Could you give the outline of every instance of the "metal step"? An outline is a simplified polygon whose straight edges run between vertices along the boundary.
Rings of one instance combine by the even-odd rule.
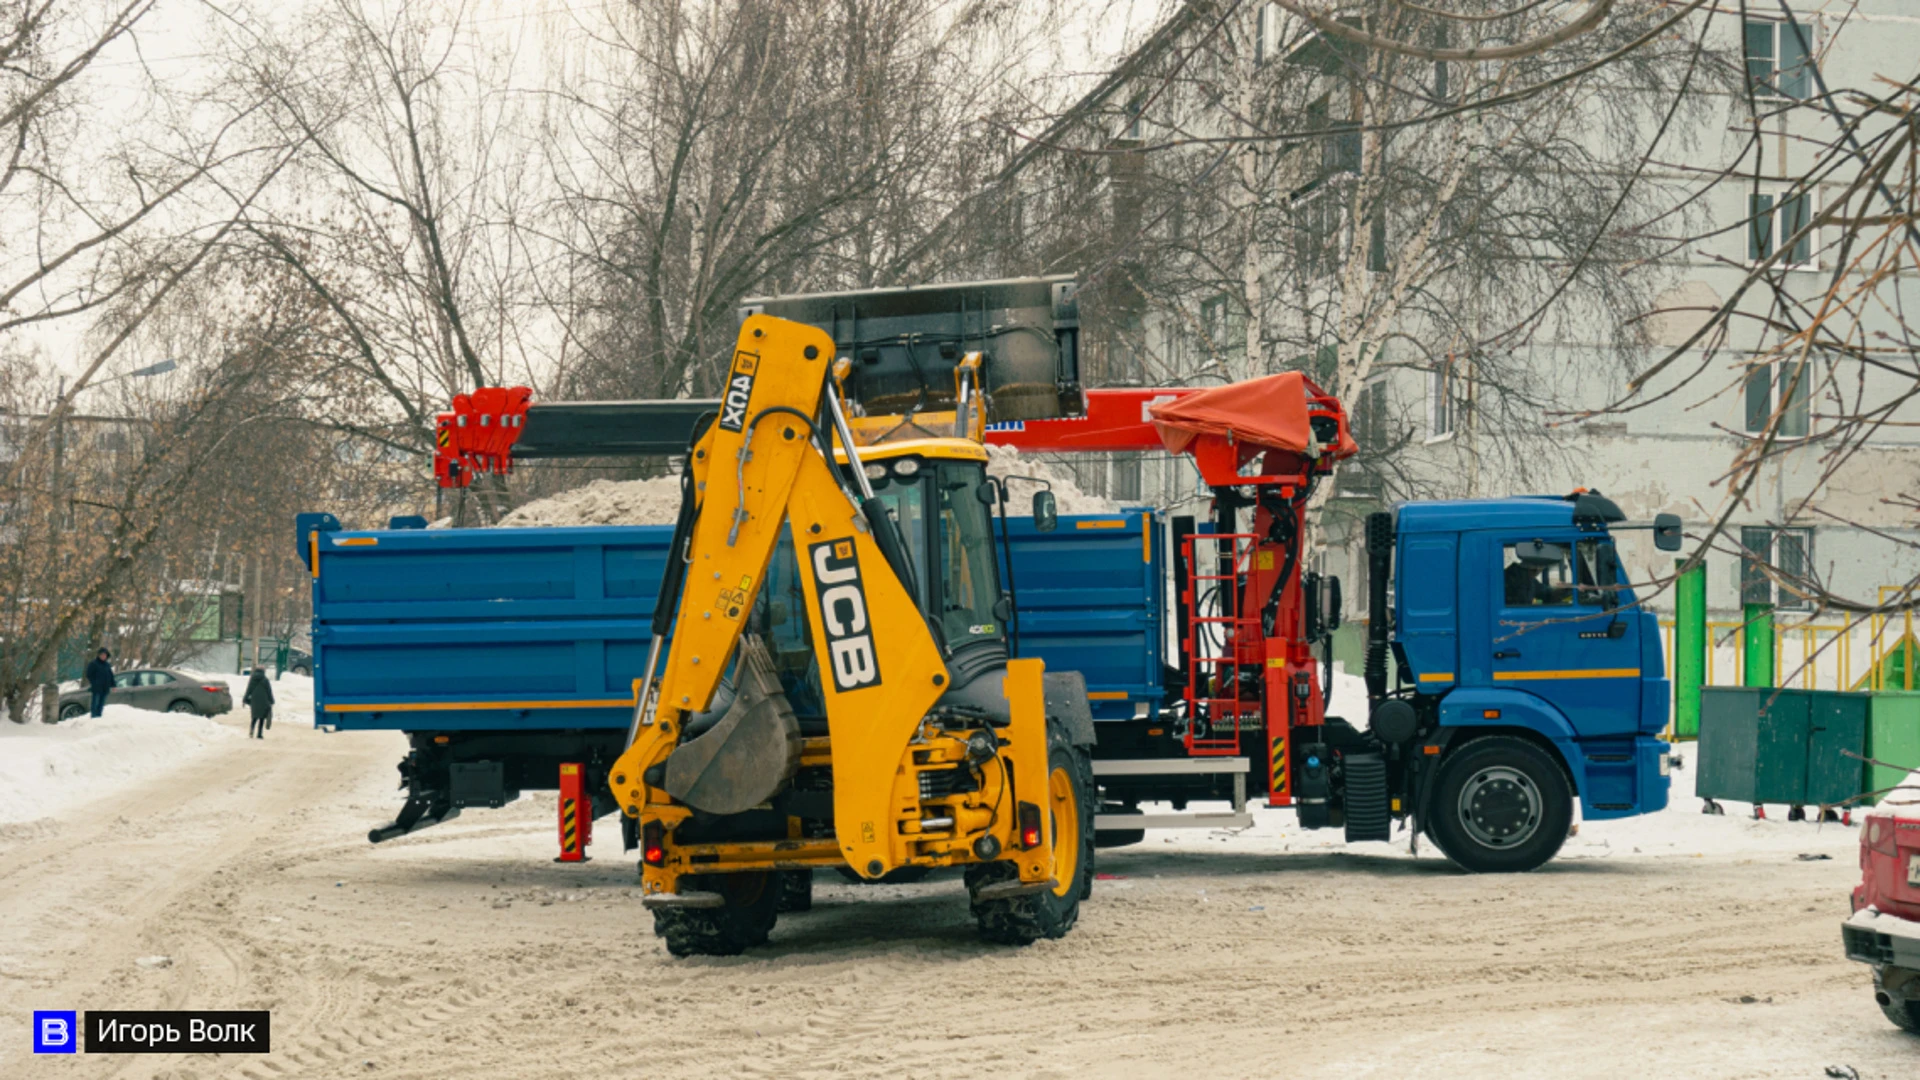
[[[1252,825],[1253,817],[1247,811],[1155,814],[1096,814],[1095,829],[1116,831],[1148,829],[1209,828],[1245,828]]]
[[[1187,758],[1095,760],[1091,765],[1095,776],[1179,775],[1217,773],[1238,773],[1243,775],[1249,771],[1249,759],[1245,757],[1195,757]]]
[[[1192,757],[1186,758],[1097,760],[1092,763],[1094,776],[1138,776],[1231,773],[1233,777],[1232,811],[1155,814],[1095,814],[1095,830],[1119,830],[1201,828],[1245,828],[1252,825],[1253,818],[1246,808],[1246,778],[1250,765],[1247,757]]]

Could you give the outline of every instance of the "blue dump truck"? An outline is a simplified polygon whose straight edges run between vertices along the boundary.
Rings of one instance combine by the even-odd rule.
[[[1212,521],[1161,517],[1145,509],[1059,519],[1007,517],[998,555],[1012,651],[1083,675],[1098,736],[1093,763],[1101,800],[1096,836],[1103,845],[1137,842],[1146,828],[1247,825],[1249,797],[1296,808],[1303,827],[1345,827],[1349,839],[1386,840],[1398,820],[1470,870],[1530,870],[1556,853],[1572,825],[1575,800],[1588,820],[1658,811],[1667,804],[1669,690],[1655,616],[1639,608],[1613,543],[1617,530],[1652,527],[1660,549],[1679,547],[1678,519],[1631,526],[1608,499],[1585,491],[1568,496],[1406,504],[1368,519],[1368,716],[1343,719],[1289,699],[1297,719],[1276,739],[1250,702],[1311,687],[1298,678],[1272,691],[1265,675],[1218,655],[1227,623],[1249,634],[1261,615],[1235,598],[1293,589],[1303,621],[1288,632],[1315,644],[1323,661],[1341,610],[1337,580],[1248,577],[1274,562],[1248,541],[1238,570],[1226,556],[1240,533],[1230,496]],[[561,763],[581,763],[597,816],[615,810],[606,771],[626,746],[651,643],[650,620],[673,532],[669,526],[347,531],[329,514],[304,514],[296,529],[312,574],[316,724],[326,729],[405,731],[412,746],[399,768],[408,799],[395,821],[369,834],[376,843],[447,819],[470,807],[500,807],[524,792],[555,789]],[[790,553],[776,553],[756,616],[777,624],[801,609]],[[1142,803],[1169,803],[1173,812],[1142,813]]]

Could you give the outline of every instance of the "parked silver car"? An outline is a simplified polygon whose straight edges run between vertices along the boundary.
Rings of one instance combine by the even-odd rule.
[[[233,711],[232,693],[224,683],[201,679],[179,671],[167,669],[137,669],[117,674],[114,688],[108,693],[107,702],[156,711],[198,714],[211,717]],[[61,693],[58,717],[63,721],[87,714],[90,708],[90,692],[83,683],[79,688]]]

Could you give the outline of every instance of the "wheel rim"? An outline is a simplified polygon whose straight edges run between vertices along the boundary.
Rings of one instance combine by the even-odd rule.
[[[1051,770],[1049,781],[1049,798],[1054,835],[1053,858],[1056,884],[1052,891],[1056,896],[1065,897],[1076,888],[1077,864],[1081,843],[1078,804],[1074,797],[1072,778],[1064,767]]]
[[[1503,765],[1477,771],[1462,787],[1457,804],[1459,820],[1470,838],[1487,847],[1509,848],[1525,842],[1538,832],[1542,821],[1544,801],[1532,779],[1518,770]]]
[[[192,704],[187,702],[176,702],[170,707],[169,711],[182,714],[187,713],[194,712],[195,710]]]

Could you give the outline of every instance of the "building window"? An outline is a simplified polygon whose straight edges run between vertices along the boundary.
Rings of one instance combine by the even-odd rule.
[[[1796,22],[1749,18],[1745,23],[1744,36],[1747,71],[1750,87],[1756,97],[1803,100],[1811,95],[1813,64],[1810,31]]]
[[[1814,379],[1813,361],[1809,360],[1802,371],[1798,358],[1778,361],[1760,361],[1750,368],[1745,381],[1745,430],[1750,433],[1764,432],[1779,405],[1781,414],[1776,434],[1784,438],[1802,438],[1809,434],[1809,391]]]
[[[1808,597],[1786,584],[1776,584],[1763,568],[1769,565],[1781,576],[1790,581],[1807,579],[1811,575],[1813,551],[1813,531],[1808,528],[1778,528],[1767,526],[1742,526],[1740,534],[1741,547],[1741,600],[1743,604],[1771,604],[1780,610],[1808,610],[1812,606]]]
[[[1786,245],[1792,245],[1780,258],[1781,265],[1794,268],[1814,268],[1817,229],[1808,230],[1807,226],[1812,219],[1813,203],[1809,192],[1792,193],[1750,193],[1749,198],[1749,261],[1756,263],[1772,257]]]
[[[1370,230],[1368,256],[1368,271],[1376,273],[1384,273],[1388,270],[1387,257],[1386,224],[1384,211],[1376,207],[1370,218]]]
[[[1455,357],[1449,356],[1433,365],[1428,374],[1428,415],[1429,441],[1453,435],[1456,427],[1457,411],[1458,373],[1455,369]]]
[[[1255,37],[1255,64],[1263,64],[1275,58],[1280,53],[1281,9],[1277,3],[1266,3],[1261,5],[1258,12]]]
[[[1109,498],[1122,503],[1136,503],[1140,501],[1142,489],[1142,461],[1139,456],[1131,454],[1117,454],[1109,461],[1109,481],[1107,485],[1107,494]]]
[[[1295,220],[1296,257],[1303,276],[1310,278],[1331,273],[1336,265],[1336,250],[1342,225],[1341,203],[1326,187],[1318,187],[1294,201],[1293,211]]]
[[[1360,169],[1362,149],[1362,136],[1358,125],[1348,121],[1330,122],[1331,136],[1323,142],[1322,172],[1324,176],[1332,176],[1344,173],[1358,173]]]

